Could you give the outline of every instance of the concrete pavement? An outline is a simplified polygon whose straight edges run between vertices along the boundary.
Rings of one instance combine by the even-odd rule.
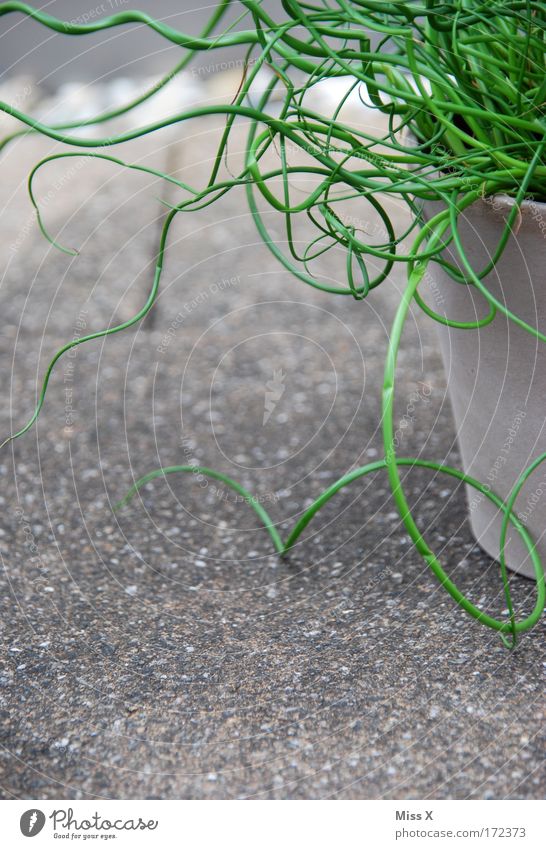
[[[388,329],[404,278],[397,272],[364,303],[316,292],[288,276],[261,243],[241,192],[233,192],[212,209],[177,219],[171,233],[161,301],[139,329],[79,348],[77,355],[58,364],[38,426],[1,456],[0,553],[2,557],[1,787],[4,798],[542,798],[544,624],[523,638],[517,652],[507,653],[494,633],[479,626],[455,606],[408,542],[381,473],[353,485],[318,515],[288,559],[280,561],[252,512],[225,487],[182,475],[149,484],[132,504],[115,516],[110,509],[137,477],[159,465],[202,463],[230,474],[258,495],[285,534],[309,499],[350,468],[380,456],[380,386]],[[26,140],[3,152],[2,215],[1,431],[25,421],[33,406],[39,374],[59,343],[138,310],[150,282],[162,210],[154,197],[161,191],[151,178],[119,173],[107,164],[88,163],[62,183],[63,167],[42,177],[41,192],[60,182],[46,209],[49,228],[82,252],[75,259],[51,250],[36,230],[22,182],[32,163],[51,149],[47,142]],[[397,411],[403,452],[459,462],[433,327],[419,317],[409,325],[400,362]],[[416,470],[405,483],[420,525],[462,588],[487,609],[500,612],[504,605],[498,567],[475,548],[466,524],[464,496],[447,480]],[[214,123],[204,121],[177,135],[133,147],[129,155],[198,181],[214,151]],[[514,577],[513,595],[523,610],[532,605],[533,585]],[[331,280],[344,278],[344,258],[332,252],[322,268]],[[280,222],[269,216],[273,233],[281,239]]]

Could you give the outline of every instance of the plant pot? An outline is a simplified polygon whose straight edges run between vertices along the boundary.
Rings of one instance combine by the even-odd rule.
[[[522,472],[546,447],[546,345],[498,312],[494,321],[481,329],[467,330],[436,325],[445,368],[464,471],[484,484],[504,500],[508,497]],[[525,201],[503,254],[495,268],[484,280],[488,290],[518,316],[534,327],[546,332],[546,204]],[[486,266],[500,239],[505,220],[513,202],[510,198],[498,196],[477,202],[460,217],[460,231],[467,256],[474,269],[479,271]],[[460,321],[474,321],[487,315],[489,308],[485,299],[474,286],[458,285],[437,263],[432,263],[422,289],[428,304],[440,315]],[[520,492],[514,509],[531,534],[542,562],[546,565],[546,461],[534,471]],[[467,487],[470,525],[477,542],[494,559],[499,559],[502,513],[483,494]],[[534,570],[526,546],[511,523],[507,530],[506,561],[508,568],[528,577],[534,577]],[[451,247],[444,255],[460,268],[461,264],[455,258],[455,248]],[[438,204],[428,204],[425,210],[427,216],[438,209]]]

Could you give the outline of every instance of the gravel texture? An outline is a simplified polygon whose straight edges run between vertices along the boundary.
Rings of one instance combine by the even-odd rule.
[[[320,293],[289,277],[261,243],[241,192],[232,192],[212,209],[177,219],[170,236],[161,301],[138,329],[82,347],[58,364],[38,426],[0,455],[0,554],[2,558],[1,786],[4,798],[541,798],[544,793],[544,626],[539,626],[510,654],[495,635],[457,609],[415,552],[397,518],[384,474],[364,479],[336,497],[314,520],[288,559],[280,561],[251,510],[224,486],[183,474],[150,483],[129,506],[114,515],[111,507],[140,475],[160,465],[201,463],[225,471],[257,494],[286,535],[302,508],[341,474],[380,455],[380,390],[388,329],[404,277],[398,271],[365,303]],[[49,248],[37,231],[22,183],[33,162],[53,149],[48,142],[27,139],[2,153],[1,432],[8,433],[31,413],[39,375],[58,344],[135,312],[147,296],[162,212],[156,198],[164,190],[151,178],[118,172],[114,166],[88,161],[62,181],[67,165],[54,166],[39,179],[42,196],[58,181],[44,213],[52,233],[82,251],[75,259]],[[431,324],[418,317],[409,324],[400,361],[397,409],[401,453],[459,462],[441,365]],[[474,546],[465,519],[465,496],[446,479],[418,470],[407,475],[406,488],[426,537],[472,600],[499,614],[504,605],[498,567]],[[204,179],[218,133],[211,121],[201,121],[184,137],[162,136],[121,153],[196,180]],[[533,605],[533,583],[514,577],[513,595],[523,610]],[[322,267],[330,279],[344,279],[344,256],[329,253]],[[281,221],[270,215],[272,232],[282,239]],[[235,161],[242,146],[242,135],[229,152]]]

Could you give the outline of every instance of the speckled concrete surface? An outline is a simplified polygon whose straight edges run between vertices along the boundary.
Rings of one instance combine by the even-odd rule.
[[[379,474],[340,494],[312,523],[288,560],[280,562],[250,509],[222,486],[183,476],[151,483],[133,503],[115,516],[110,508],[138,476],[160,465],[198,462],[223,470],[256,492],[285,534],[308,501],[345,471],[380,455],[380,390],[387,332],[402,279],[396,274],[366,303],[321,294],[288,277],[259,241],[242,194],[232,193],[212,210],[178,220],[172,230],[161,302],[139,330],[86,346],[59,365],[37,428],[1,454],[0,545],[2,560],[1,787],[4,798],[539,798],[544,794],[543,625],[524,638],[514,654],[454,605],[415,553],[397,519],[384,477]],[[47,222],[66,244],[82,248],[76,260],[51,250],[38,235],[19,180],[48,144],[27,140],[3,154],[2,213],[1,431],[26,420],[35,396],[38,374],[59,342],[134,312],[146,297],[159,223],[158,186],[146,179],[90,162],[66,180],[47,205]],[[397,411],[402,451],[457,463],[458,457],[433,328],[419,318],[409,326],[400,363]],[[466,524],[464,496],[446,480],[418,470],[406,482],[420,525],[462,588],[487,610],[500,612],[504,606],[498,568],[474,547]],[[135,145],[130,156],[198,178],[214,148],[211,124],[204,122],[192,128],[195,135],[161,150]],[[512,591],[522,610],[533,605],[533,584],[515,577]],[[323,267],[333,280],[343,274],[344,258],[331,254]],[[264,424],[269,382],[275,381],[273,410]],[[41,184],[44,197],[54,178],[51,171]]]

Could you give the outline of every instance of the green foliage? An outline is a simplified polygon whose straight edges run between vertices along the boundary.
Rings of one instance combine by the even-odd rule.
[[[53,159],[69,156],[91,156],[125,168],[139,168],[109,154],[108,149],[164,128],[210,114],[225,116],[225,127],[207,184],[192,187],[152,170],[174,183],[180,193],[163,226],[154,280],[145,306],[129,321],[69,342],[55,355],[47,371],[36,410],[27,424],[5,441],[21,436],[35,423],[43,404],[50,375],[57,360],[72,347],[127,328],[144,318],[157,298],[170,225],[176,215],[207,207],[235,186],[245,186],[256,225],[266,244],[295,276],[314,287],[362,300],[386,278],[395,263],[404,263],[408,272],[408,284],[395,319],[386,362],[383,398],[384,460],[342,478],[307,511],[284,544],[264,508],[257,509],[279,552],[284,554],[321,505],[360,474],[386,468],[399,512],[415,545],[447,591],[473,617],[517,641],[515,635],[537,623],[545,604],[544,574],[530,538],[511,510],[519,486],[545,457],[537,458],[518,482],[512,498],[498,504],[505,513],[502,548],[509,520],[526,542],[536,568],[537,602],[533,614],[518,621],[513,609],[505,564],[501,556],[501,574],[510,617],[505,621],[494,619],[475,607],[450,580],[420,534],[404,496],[398,468],[402,465],[427,465],[422,461],[397,458],[393,447],[393,412],[396,359],[409,306],[415,301],[429,316],[450,326],[470,331],[494,320],[498,311],[544,343],[546,335],[511,312],[487,290],[484,280],[502,254],[524,199],[546,200],[544,43],[546,28],[546,3],[527,0],[382,2],[378,0],[283,1],[283,16],[274,21],[261,0],[240,0],[244,30],[220,29],[231,0],[222,0],[200,37],[189,36],[141,12],[124,11],[88,24],[65,23],[18,1],[0,5],[0,16],[17,11],[59,33],[76,37],[133,22],[141,22],[184,50],[183,59],[153,89],[123,107],[85,121],[50,127],[4,102],[0,108],[26,125],[24,132],[37,132],[78,149],[48,157],[35,167],[28,182],[42,232],[50,239],[33,197],[34,174]],[[241,84],[233,102],[193,108],[151,125],[101,139],[70,135],[71,129],[101,125],[148,100],[191,62],[196,52],[244,45],[247,51]],[[511,195],[515,201],[495,253],[485,268],[472,268],[465,255],[458,228],[460,215],[479,198],[500,193]],[[417,289],[431,260],[441,264],[456,282],[476,287],[490,306],[485,320],[457,323],[436,315],[422,300]],[[231,133],[239,116],[250,122],[244,162],[237,175],[220,176]],[[333,248],[346,250],[346,286],[326,284],[310,269],[314,260]],[[366,107],[380,113],[386,130],[381,134],[341,118],[346,101],[356,93]],[[312,94],[329,80],[345,80],[346,87],[330,115],[319,112]],[[283,253],[268,233],[260,210],[265,202],[284,218],[288,251]],[[361,218],[374,217],[381,223],[381,239],[373,239],[340,212],[352,201],[358,202]],[[397,234],[388,210],[391,196],[406,203],[414,219],[407,232]],[[303,251],[293,236],[300,218],[311,222],[314,234]],[[466,481],[495,500],[481,484],[448,467],[431,463],[427,466]],[[262,70],[269,69],[271,81],[255,103],[253,85]],[[425,201],[441,201],[441,211],[425,224],[420,211]],[[313,177],[313,185],[305,196],[292,190],[294,179]],[[463,271],[443,258],[448,244],[458,253]],[[151,472],[137,484],[172,471],[189,471],[189,466]],[[238,484],[211,470],[205,470],[242,492]],[[259,506],[245,490],[255,511]]]

